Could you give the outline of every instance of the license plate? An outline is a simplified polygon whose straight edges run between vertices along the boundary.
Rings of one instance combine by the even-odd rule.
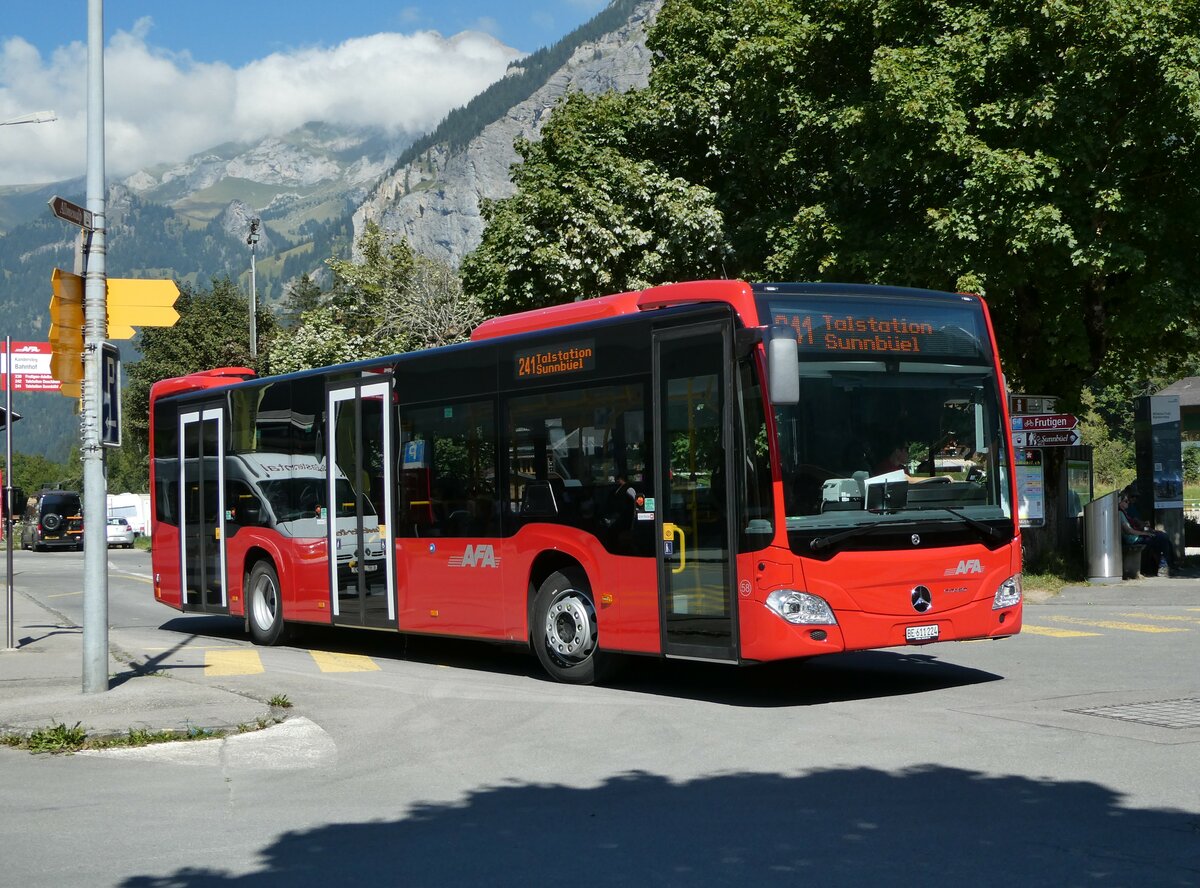
[[[906,641],[912,643],[934,641],[939,637],[939,627],[936,623],[931,625],[911,626],[906,627],[905,632]]]
[[[378,569],[378,564],[368,564],[362,567],[363,572],[368,573],[376,572]],[[356,574],[360,571],[358,565],[351,565],[350,567],[351,573]]]

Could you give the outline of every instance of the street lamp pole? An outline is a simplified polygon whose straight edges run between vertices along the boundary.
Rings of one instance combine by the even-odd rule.
[[[250,344],[250,354],[253,361],[257,358],[256,323],[256,247],[259,240],[259,229],[261,221],[258,217],[250,218],[250,228],[247,241],[251,249],[250,286],[250,313],[249,322]]]
[[[39,111],[23,115],[4,121],[0,121],[0,126],[50,122],[57,120],[55,112],[51,111]]]

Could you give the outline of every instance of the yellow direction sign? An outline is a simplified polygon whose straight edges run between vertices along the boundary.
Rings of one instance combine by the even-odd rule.
[[[174,280],[148,279],[120,279],[108,278],[107,283],[107,312],[108,336],[109,340],[128,339],[135,335],[134,327],[169,327],[175,325],[179,316],[173,305],[180,294]]]
[[[80,382],[83,377],[82,359],[84,314],[83,297],[83,278],[56,268],[52,273],[52,296],[50,302],[51,325],[48,338],[52,349],[50,368],[51,375],[64,384],[64,393],[70,395],[66,387]]]

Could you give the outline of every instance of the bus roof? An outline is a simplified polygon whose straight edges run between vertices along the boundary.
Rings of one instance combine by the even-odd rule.
[[[680,305],[709,302],[728,304],[732,306],[747,326],[757,326],[757,311],[750,285],[740,280],[707,280],[657,286],[641,290],[594,298],[497,317],[481,323],[471,334],[472,342],[516,334],[548,330],[563,326]]]

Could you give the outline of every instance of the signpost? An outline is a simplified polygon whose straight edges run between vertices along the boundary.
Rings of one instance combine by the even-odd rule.
[[[1014,447],[1019,448],[1064,447],[1076,446],[1081,442],[1081,437],[1078,431],[1074,429],[1041,432],[1033,431],[1026,432],[1016,431],[1011,434]]]
[[[55,195],[48,203],[53,214],[63,220],[76,225],[87,231],[95,230],[93,213],[85,208]]]
[[[1077,417],[1071,414],[1040,414],[1036,415],[1012,415],[1012,431],[1043,431],[1075,429],[1079,423]]]

